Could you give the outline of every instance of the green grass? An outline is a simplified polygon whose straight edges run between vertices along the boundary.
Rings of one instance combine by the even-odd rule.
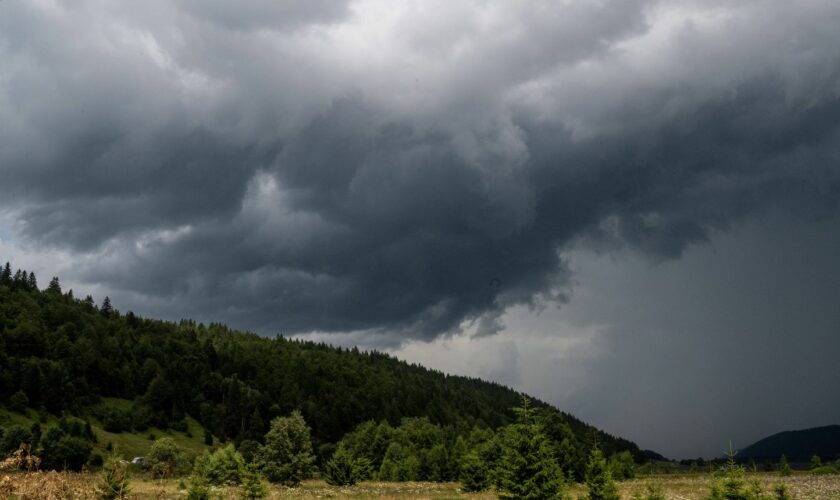
[[[91,416],[81,416],[89,421],[97,439],[93,452],[101,454],[104,458],[107,454],[106,447],[110,442],[117,453],[128,459],[138,456],[146,456],[153,441],[149,439],[150,434],[156,438],[171,437],[184,450],[191,460],[208,448],[203,442],[204,430],[200,423],[191,417],[187,417],[187,432],[150,428],[142,432],[130,432],[114,433],[106,431],[99,420]],[[0,428],[18,424],[28,429],[34,422],[39,421],[39,416],[34,410],[29,409],[24,413],[13,412],[4,407],[0,407]],[[103,404],[125,410],[130,409],[132,402],[124,399],[110,398],[103,398]],[[42,431],[53,425],[57,425],[58,420],[55,416],[49,415],[45,423],[41,423]]]

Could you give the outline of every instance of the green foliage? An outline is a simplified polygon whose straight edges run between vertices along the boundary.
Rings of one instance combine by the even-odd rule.
[[[618,480],[624,480],[633,479],[635,476],[635,464],[632,456],[629,451],[623,451],[612,456],[609,461],[609,469],[613,479]]]
[[[657,485],[647,485],[646,492],[643,494],[635,494],[633,497],[634,500],[666,500],[666,497],[661,488]]]
[[[255,466],[251,465],[243,468],[241,472],[242,484],[240,490],[240,498],[248,500],[264,498],[268,496],[268,490]]]
[[[771,498],[774,500],[793,500],[793,495],[789,493],[785,484],[780,483],[773,486],[773,495]]]
[[[837,474],[839,470],[834,467],[828,466],[822,466],[811,469],[810,472],[813,475],[828,475]]]
[[[14,411],[23,413],[29,405],[29,399],[23,391],[19,390],[9,398],[9,408]]]
[[[309,428],[300,412],[294,410],[289,417],[277,417],[270,422],[270,429],[265,436],[265,443],[260,449],[257,455],[257,461],[263,473],[269,481],[293,486],[310,477],[314,471],[315,458],[313,454]]]
[[[202,454],[198,456],[195,460],[191,474],[188,480],[187,497],[190,500],[209,500],[210,485],[207,477],[211,459],[211,453],[205,450]]]
[[[770,500],[774,498],[789,498],[786,488],[782,485],[777,485],[774,489],[773,497],[764,493],[756,480],[747,484],[745,468],[735,462],[735,455],[730,444],[727,463],[718,472],[723,476],[713,480],[707,500]]]
[[[339,449],[333,455],[325,464],[322,474],[326,482],[331,485],[342,486],[346,486],[353,485],[362,480],[367,479],[370,475],[370,463],[365,457],[354,458],[344,449]]]
[[[460,467],[460,480],[464,491],[471,492],[476,492],[486,490],[491,484],[491,474],[487,464],[477,452],[473,451],[464,455],[461,460]]]
[[[183,451],[172,437],[164,437],[154,441],[146,457],[145,465],[154,476],[163,478],[170,477],[185,472],[185,469],[188,465]]]
[[[112,454],[108,458],[103,467],[97,488],[100,500],[114,500],[127,498],[130,492],[128,468],[127,464],[122,459],[122,457]]]
[[[42,460],[41,467],[45,469],[80,471],[87,462],[93,448],[88,439],[68,433],[63,426],[49,428],[41,440],[41,450],[39,454]],[[71,427],[71,431],[76,430]]]
[[[211,485],[236,485],[241,483],[243,471],[245,470],[245,462],[241,454],[235,450],[233,444],[228,444],[227,446],[217,449],[210,455],[205,474]]]
[[[14,451],[17,450],[22,443],[32,443],[32,436],[31,431],[19,425],[12,425],[5,429],[0,438],[0,458],[5,458],[5,456]]]
[[[391,440],[387,433],[405,417],[425,416],[444,436],[433,445],[417,444],[413,436],[399,443],[420,462],[420,477],[451,480],[458,476],[457,465],[465,450],[454,450],[457,435],[466,436],[474,426],[498,429],[514,420],[510,408],[518,403],[519,395],[506,387],[469,378],[452,376],[408,364],[381,353],[332,348],[323,344],[240,333],[219,324],[206,325],[187,320],[176,323],[145,319],[129,312],[123,315],[107,300],[77,299],[54,278],[46,291],[38,290],[31,272],[13,272],[10,266],[1,271],[9,276],[0,287],[0,401],[9,406],[16,392],[26,396],[28,408],[37,408],[45,418],[63,414],[91,414],[108,433],[143,432],[152,427],[162,430],[183,428],[186,415],[196,419],[206,431],[204,443],[260,441],[270,419],[298,408],[314,430],[311,437],[316,447],[341,440],[343,436],[367,421],[372,421],[370,440],[365,439],[365,452],[374,470],[378,471]],[[591,426],[539,403],[535,405],[568,425],[567,446],[561,468],[582,472],[581,438],[593,432]],[[627,449],[638,459],[639,449],[631,443],[598,432],[599,439],[607,455]],[[132,402],[119,408],[103,403],[107,397]],[[23,398],[15,397],[19,409]],[[203,430],[194,431],[200,440]]]
[[[787,457],[783,454],[780,458],[779,465],[779,475],[786,477],[792,475],[792,470],[789,464]]]
[[[585,483],[588,488],[588,500],[619,500],[620,498],[615,484],[612,478],[609,468],[601,450],[596,446],[591,451],[586,470]]]
[[[499,436],[502,453],[495,476],[497,488],[509,498],[535,499],[564,498],[566,485],[562,471],[555,460],[551,443],[536,420],[534,410],[527,398],[523,398],[521,406],[514,409],[517,416],[517,423],[509,425],[501,430]]]
[[[823,467],[823,465],[821,459],[818,455],[813,455],[810,460],[809,465],[809,469],[813,470],[816,469]]]

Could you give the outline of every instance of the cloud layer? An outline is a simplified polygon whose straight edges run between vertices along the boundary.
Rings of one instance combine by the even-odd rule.
[[[834,2],[582,2],[306,2],[303,7],[258,0],[244,2],[152,1],[136,6],[93,2],[7,1],[0,4],[0,206],[20,247],[49,248],[68,256],[70,280],[98,285],[144,313],[222,320],[265,333],[364,332],[383,345],[450,334],[475,321],[478,335],[496,332],[505,309],[566,301],[573,280],[562,253],[574,244],[590,250],[631,247],[656,260],[678,258],[685,249],[750,214],[774,207],[807,218],[831,217],[840,199],[840,31],[840,7]]]

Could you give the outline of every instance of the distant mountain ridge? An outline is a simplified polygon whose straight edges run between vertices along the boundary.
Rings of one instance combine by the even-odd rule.
[[[791,461],[808,461],[812,455],[819,455],[824,461],[833,459],[840,458],[840,425],[830,425],[800,430],[780,432],[762,439],[739,451],[737,455],[738,459],[777,459],[783,454]]]

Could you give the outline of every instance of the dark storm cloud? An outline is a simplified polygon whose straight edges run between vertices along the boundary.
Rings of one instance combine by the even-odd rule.
[[[798,8],[762,4],[657,6],[654,2],[459,5],[457,19],[388,4],[319,2],[295,9],[284,3],[247,1],[231,13],[221,2],[152,2],[144,12],[82,4],[0,3],[0,74],[2,190],[5,208],[14,212],[20,237],[78,254],[77,280],[101,283],[150,312],[223,320],[263,332],[362,331],[382,334],[381,344],[411,337],[429,339],[476,319],[481,334],[496,331],[500,314],[512,305],[565,301],[571,277],[559,252],[583,238],[589,245],[632,246],[657,259],[672,258],[748,213],[779,205],[810,217],[833,213],[840,195],[840,175],[837,168],[840,115],[838,7],[824,2]],[[780,24],[793,35],[777,34]]]

